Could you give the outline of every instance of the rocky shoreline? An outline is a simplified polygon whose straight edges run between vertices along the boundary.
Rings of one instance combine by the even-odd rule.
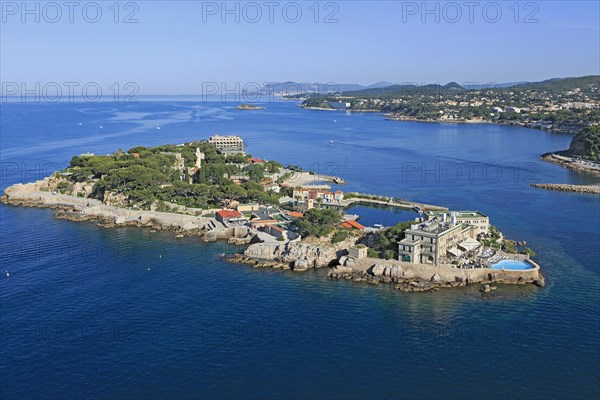
[[[444,289],[464,287],[468,285],[480,285],[480,292],[490,292],[497,289],[496,284],[522,285],[533,284],[539,287],[545,287],[545,279],[539,271],[539,266],[532,262],[534,268],[524,271],[510,270],[496,270],[488,268],[483,268],[467,270],[444,266],[438,267],[401,263],[397,261],[368,258],[358,259],[342,255],[339,259],[333,259],[329,261],[328,279],[339,280],[346,280],[374,285],[387,284],[393,286],[395,290],[405,293],[434,292]],[[269,268],[302,272],[312,268],[327,267],[321,263],[315,263],[314,259],[277,257],[271,259],[259,258],[245,254],[233,254],[224,256],[226,260],[232,263],[249,265],[255,268]],[[256,244],[252,246],[260,246],[263,244]],[[268,249],[262,253],[269,253]]]
[[[544,161],[553,163],[576,172],[584,173],[593,176],[600,177],[600,170],[593,168],[587,167],[578,163],[571,162],[569,161],[559,154],[553,153],[545,153],[539,158]]]
[[[333,268],[328,274],[331,278],[351,280],[358,282],[365,282],[376,285],[383,283],[394,285],[395,289],[405,293],[424,292],[433,292],[441,289],[462,287],[480,283],[482,292],[488,292],[496,289],[490,284],[515,284],[520,285],[533,284],[539,287],[545,286],[545,280],[539,271],[539,265],[527,271],[494,270],[489,268],[469,269],[460,269],[447,266],[427,266],[404,263],[388,260],[366,259],[357,259],[347,258],[344,265]]]
[[[129,226],[146,227],[156,231],[164,231],[176,233],[176,237],[192,236],[201,238],[204,242],[210,242],[218,240],[227,240],[230,244],[246,245],[252,242],[255,236],[248,227],[225,227],[214,219],[194,215],[130,209],[105,204],[98,200],[65,195],[49,191],[53,184],[50,178],[32,183],[14,185],[6,189],[4,195],[0,197],[0,203],[26,207],[48,208],[56,210],[55,218],[79,222],[84,221],[95,222],[100,226],[109,228]]]
[[[485,292],[493,290],[492,283],[513,284],[533,284],[544,287],[544,279],[534,262],[532,270],[518,271],[496,270],[485,268],[467,270],[446,266],[435,267],[426,265],[402,263],[398,261],[369,258],[354,258],[348,256],[348,249],[354,245],[352,238],[333,244],[309,238],[302,241],[298,239],[285,242],[257,242],[259,237],[246,226],[227,227],[218,225],[215,219],[192,215],[128,209],[103,203],[98,200],[60,194],[47,190],[53,186],[50,178],[32,183],[13,185],[5,190],[5,195],[0,197],[0,203],[18,206],[57,209],[56,218],[74,221],[92,221],[103,227],[135,226],[176,233],[176,237],[194,236],[206,241],[226,240],[232,244],[248,246],[242,254],[225,255],[225,260],[236,263],[250,265],[256,268],[271,268],[300,272],[318,268],[330,267],[327,276],[331,279],[343,279],[372,284],[389,283],[402,292],[430,292],[445,288],[452,288],[481,283],[481,290]]]
[[[516,122],[497,122],[492,120],[484,119],[447,120],[426,118],[428,119],[421,119],[405,115],[399,115],[381,110],[377,109],[365,110],[347,109],[346,112],[359,113],[382,113],[385,119],[390,121],[411,122],[439,123],[448,124],[490,124],[508,126],[514,126],[527,128],[572,135],[578,133],[582,128],[578,126],[571,126],[555,128],[556,127],[547,128],[534,124],[528,124]],[[304,109],[309,110],[334,111],[345,111],[335,108],[330,108],[307,106],[300,105],[299,106]]]

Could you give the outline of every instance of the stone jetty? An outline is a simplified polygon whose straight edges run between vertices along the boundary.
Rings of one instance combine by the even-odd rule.
[[[562,184],[531,184],[532,187],[549,190],[567,192],[571,192],[589,194],[593,194],[600,195],[600,185],[584,185]]]

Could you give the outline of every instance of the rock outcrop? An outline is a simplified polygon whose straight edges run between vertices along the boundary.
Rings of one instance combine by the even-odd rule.
[[[298,242],[276,243],[259,243],[251,244],[244,252],[245,256],[261,260],[273,260],[293,264],[296,270],[305,270],[309,268],[318,268],[330,265],[333,262],[337,262],[339,256],[338,251],[334,246],[319,245],[303,243]]]

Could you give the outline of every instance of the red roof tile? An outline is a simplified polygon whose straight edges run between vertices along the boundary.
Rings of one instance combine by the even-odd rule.
[[[341,225],[342,227],[350,229],[351,228],[362,230],[364,230],[365,227],[361,224],[353,220],[345,220]]]
[[[236,218],[241,217],[241,213],[237,212],[239,211],[231,210],[222,210],[216,213],[223,219]]]

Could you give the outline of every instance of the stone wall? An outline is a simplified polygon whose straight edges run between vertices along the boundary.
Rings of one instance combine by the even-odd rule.
[[[329,276],[335,278],[352,279],[358,281],[365,281],[377,284],[381,282],[388,283],[395,283],[398,290],[414,292],[431,290],[446,287],[456,287],[471,284],[486,284],[495,283],[518,284],[532,283],[540,286],[544,286],[544,279],[540,272],[539,265],[530,261],[534,267],[530,270],[497,270],[489,268],[463,269],[454,268],[448,265],[440,266],[433,266],[418,264],[400,263],[396,261],[371,258],[357,259],[350,257],[341,257],[339,266],[334,268],[329,272]]]

